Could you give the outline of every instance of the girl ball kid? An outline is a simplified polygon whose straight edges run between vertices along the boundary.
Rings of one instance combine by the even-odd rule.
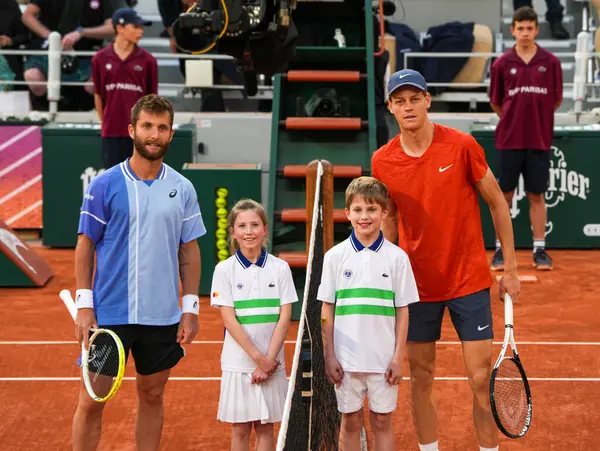
[[[274,449],[274,438],[273,423],[281,421],[288,385],[284,364],[283,343],[286,336],[291,318],[292,304],[298,300],[289,265],[284,261],[268,253],[265,248],[268,232],[266,213],[259,203],[250,199],[241,199],[232,209],[228,218],[229,242],[233,256],[215,266],[211,290],[211,305],[219,309],[226,331],[221,358],[222,377],[217,420],[232,424],[231,451],[248,450],[251,431],[255,430],[257,451]]]

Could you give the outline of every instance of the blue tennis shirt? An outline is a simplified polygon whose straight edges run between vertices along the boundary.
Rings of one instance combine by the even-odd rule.
[[[142,181],[134,174],[127,159],[93,179],[85,193],[80,215],[78,233],[87,235],[96,245],[97,260],[93,288],[96,315],[99,326],[130,324],[153,325],[159,326],[175,324],[180,320],[178,254],[180,245],[199,238],[206,233],[195,189],[190,181],[164,163],[156,179],[149,181]]]

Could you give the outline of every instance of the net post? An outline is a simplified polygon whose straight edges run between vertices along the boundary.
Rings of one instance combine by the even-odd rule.
[[[313,208],[315,200],[315,191],[317,179],[319,160],[313,160],[307,164],[306,181],[306,211],[307,215],[306,228],[306,255],[308,255],[310,246],[310,239],[312,231],[313,212]]]
[[[322,185],[322,203],[323,209],[322,213],[323,223],[323,251],[326,252],[333,247],[334,243],[333,218],[333,189],[334,191],[333,183],[334,179],[333,174],[333,167],[332,163],[326,160],[320,160],[323,168]]]

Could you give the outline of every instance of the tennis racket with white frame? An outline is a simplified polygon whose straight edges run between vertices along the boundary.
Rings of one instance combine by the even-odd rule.
[[[505,320],[505,334],[501,351],[492,371],[490,383],[490,398],[492,411],[495,422],[502,433],[512,439],[523,437],[531,427],[532,413],[532,398],[529,383],[518,353],[514,337],[513,304],[511,297],[507,293],[504,298]],[[506,355],[509,343],[512,351],[512,355]]]
[[[105,402],[111,399],[117,392],[122,382],[124,376],[126,359],[123,344],[114,331],[99,328],[90,330],[91,334],[88,349],[82,343],[81,362],[82,377],[89,396],[96,402]],[[75,322],[77,312],[77,308],[69,290],[61,290],[59,295]]]

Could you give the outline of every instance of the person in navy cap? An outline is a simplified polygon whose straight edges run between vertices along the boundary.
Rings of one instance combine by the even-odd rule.
[[[121,8],[116,10],[112,17],[112,23],[116,30],[117,25],[125,25],[129,24],[143,26],[148,26],[152,25],[152,21],[146,20],[139,16],[137,12],[133,9],[129,8]]]
[[[104,168],[108,169],[124,161],[133,155],[133,143],[128,131],[132,108],[139,99],[147,94],[158,94],[158,68],[156,58],[137,45],[144,34],[144,27],[152,23],[140,17],[134,9],[120,8],[112,15],[112,23],[116,33],[115,41],[94,55],[92,62],[92,76],[94,84],[95,107],[101,123],[102,157]]]
[[[515,256],[512,226],[508,206],[493,174],[487,164],[484,151],[470,134],[429,121],[428,113],[432,101],[425,78],[417,71],[406,69],[393,73],[388,82],[388,108],[398,122],[401,132],[372,155],[372,175],[387,185],[391,199],[388,216],[381,224],[385,238],[400,247],[409,255],[419,292],[420,302],[409,305],[409,321],[407,341],[407,353],[410,369],[412,413],[420,449],[424,451],[438,451],[437,415],[432,393],[436,362],[436,341],[441,338],[441,327],[446,307],[461,342],[466,371],[473,396],[473,417],[481,451],[498,451],[497,429],[492,415],[489,398],[493,334],[490,289],[492,281],[483,240],[478,198],[478,191],[490,207],[496,231],[502,243],[507,265],[500,286],[501,298],[506,290],[515,300],[520,289]]]

